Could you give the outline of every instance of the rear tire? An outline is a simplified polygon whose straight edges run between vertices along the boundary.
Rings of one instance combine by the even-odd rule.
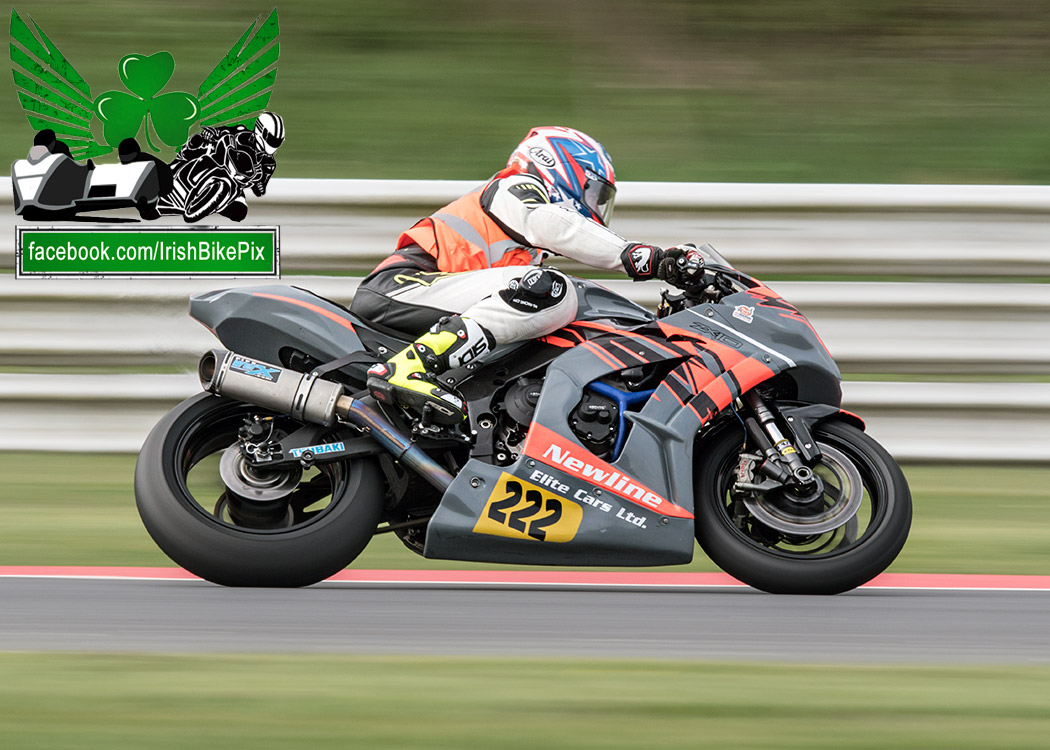
[[[751,586],[772,593],[797,594],[837,594],[854,588],[874,578],[893,562],[907,540],[912,512],[910,493],[905,477],[892,457],[875,441],[852,425],[831,421],[817,426],[813,434],[819,445],[831,447],[835,455],[846,458],[858,470],[863,490],[863,504],[851,521],[828,533],[802,538],[783,534],[763,524],[730,495],[744,435],[738,425],[727,425],[699,445],[695,475],[697,539],[704,551],[726,572]]]
[[[180,566],[209,581],[228,586],[300,587],[321,581],[342,569],[360,554],[374,533],[383,508],[384,489],[380,470],[373,459],[357,459],[321,465],[311,487],[298,490],[309,494],[289,501],[286,521],[255,523],[234,520],[228,494],[217,477],[212,477],[213,493],[191,491],[187,478],[195,466],[214,457],[236,442],[237,430],[247,415],[268,413],[260,408],[204,393],[184,401],[160,421],[148,436],[138,457],[134,483],[137,507],[147,531],[165,553]]]

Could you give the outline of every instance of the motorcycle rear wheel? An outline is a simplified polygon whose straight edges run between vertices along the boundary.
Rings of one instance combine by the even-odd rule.
[[[264,409],[202,392],[178,405],[154,427],[139,453],[134,482],[137,507],[148,533],[173,561],[201,578],[226,586],[300,587],[319,582],[341,570],[360,554],[374,533],[382,512],[384,491],[381,473],[374,460],[364,458],[318,465],[308,482],[293,474],[296,489],[276,503],[258,505],[241,501],[224,484],[217,471],[219,456],[237,442],[237,432],[249,415],[270,415]]]
[[[846,485],[859,475],[862,493],[860,506],[849,520],[830,531],[796,536],[775,530],[751,513],[743,499],[732,492],[744,436],[738,425],[728,425],[710,437],[699,447],[695,476],[697,541],[712,560],[730,575],[758,589],[772,593],[828,595],[848,591],[872,579],[892,563],[907,540],[912,514],[911,498],[906,479],[895,461],[878,443],[856,427],[840,422],[826,422],[815,428],[814,437],[822,448],[831,448],[814,471],[825,472],[829,481],[825,515],[834,516],[834,499],[845,493],[834,486],[837,480]],[[753,509],[756,498],[748,497]]]

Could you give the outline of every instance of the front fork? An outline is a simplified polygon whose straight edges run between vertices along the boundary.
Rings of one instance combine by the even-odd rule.
[[[750,391],[742,397],[751,414],[742,419],[749,438],[759,449],[759,453],[742,453],[735,488],[740,490],[765,491],[787,486],[798,492],[808,494],[812,491],[817,480],[812,469],[803,462],[792,440],[784,434],[777,422],[776,414],[762,399],[756,391]],[[754,474],[756,470],[767,478],[759,482]]]

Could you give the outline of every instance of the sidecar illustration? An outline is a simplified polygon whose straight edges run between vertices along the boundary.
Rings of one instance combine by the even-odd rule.
[[[147,214],[154,210],[159,196],[159,183],[155,165],[151,162],[134,162],[126,164],[101,164],[93,166],[81,165],[65,154],[49,152],[45,147],[33,146],[27,158],[16,161],[12,166],[12,179],[15,213],[29,220],[53,220],[87,211],[134,207]]]

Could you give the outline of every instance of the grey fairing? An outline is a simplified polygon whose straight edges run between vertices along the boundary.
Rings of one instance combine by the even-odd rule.
[[[738,293],[724,297],[719,304],[701,306],[679,314],[683,316],[690,314],[702,321],[710,309],[724,325],[734,328],[742,344],[745,335],[761,342],[767,347],[789,358],[793,364],[777,371],[795,384],[794,399],[802,402],[827,404],[837,407],[841,405],[841,373],[836,363],[806,319],[792,307],[787,310],[764,308],[755,304],[755,298],[747,293]],[[731,315],[738,305],[753,306],[755,310],[752,323],[747,323]],[[767,352],[759,352],[763,360],[766,354],[774,361],[778,358]]]
[[[332,302],[302,289],[280,285],[217,290],[192,296],[190,300],[190,316],[207,326],[229,350],[267,362],[281,363],[281,349],[292,346],[324,363],[365,347],[353,328],[364,324],[347,310]]]
[[[578,320],[599,320],[604,319],[616,321],[626,324],[640,324],[654,320],[655,316],[649,310],[623,297],[593,281],[572,278],[577,288],[578,306]]]
[[[542,460],[543,444],[507,467],[497,467],[471,459],[447,491],[428,526],[425,550],[426,557],[535,564],[631,566],[681,564],[693,559],[694,519],[659,515],[605,491],[601,500],[613,507],[607,513],[585,504],[580,529],[570,542],[554,543],[479,534],[472,530],[492,497],[502,471],[535,485],[537,470],[570,488],[562,497],[574,498],[581,490],[593,495],[594,486]],[[838,368],[802,317],[784,317],[781,310],[757,307],[753,298],[741,294],[728,297],[718,304],[699,306],[662,319],[660,324],[709,337],[768,367],[762,383],[782,373],[800,372],[803,394],[818,397],[818,403],[839,404]],[[722,412],[702,418],[670,397],[668,391],[662,399],[651,398],[631,419],[631,431],[620,456],[611,466],[684,510],[694,514],[693,471],[696,436],[720,420]],[[575,347],[556,359],[549,368],[533,421],[554,432],[584,459],[591,455],[574,437],[568,419],[588,383],[618,370],[585,347]],[[738,303],[755,307],[750,324],[731,315]],[[644,527],[623,522],[620,511],[646,516]],[[666,333],[653,323],[633,330],[660,338]],[[732,378],[723,378],[734,398],[742,394]],[[803,383],[814,375],[823,383],[811,389]],[[677,359],[670,352],[665,359]]]

